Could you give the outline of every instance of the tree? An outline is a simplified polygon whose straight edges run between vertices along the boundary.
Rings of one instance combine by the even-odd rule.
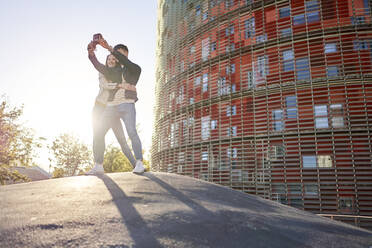
[[[117,172],[126,172],[131,171],[134,169],[133,168],[129,161],[126,157],[121,151],[121,149],[112,145],[109,145],[106,149],[104,159],[103,166],[106,173]]]
[[[54,157],[50,159],[55,163],[55,170],[58,170],[52,176],[60,177],[62,173],[65,176],[71,176],[79,174],[91,167],[92,167],[92,153],[86,144],[82,143],[79,139],[70,134],[63,133],[54,140],[49,148]]]
[[[3,95],[0,98],[0,184],[4,184],[8,181],[27,181],[27,177],[20,174],[12,168],[16,164],[24,166],[30,166],[35,165],[34,160],[36,147],[40,149],[41,145],[40,141],[44,138],[35,138],[33,131],[19,123],[19,119],[23,113],[23,106],[19,107],[11,107]]]

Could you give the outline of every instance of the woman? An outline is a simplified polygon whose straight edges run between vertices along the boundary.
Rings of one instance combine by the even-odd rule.
[[[98,95],[97,95],[92,115],[93,119],[93,151],[95,166],[86,174],[100,174],[104,173],[103,166],[103,157],[96,154],[102,154],[98,151],[105,148],[104,139],[102,144],[98,144],[96,136],[102,122],[105,121],[110,121],[110,126],[114,133],[120,145],[123,152],[134,168],[136,161],[126,141],[122,124],[119,117],[105,120],[101,117],[105,109],[107,102],[112,101],[116,92],[122,85],[122,68],[113,55],[108,55],[106,59],[106,65],[101,64],[97,59],[94,52],[95,47],[92,41],[88,46],[88,52],[90,61],[99,72],[99,84],[100,90]]]

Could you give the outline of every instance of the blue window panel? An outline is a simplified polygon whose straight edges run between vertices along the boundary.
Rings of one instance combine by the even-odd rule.
[[[283,66],[283,70],[286,72],[295,70],[294,69],[294,62],[292,61],[284,61]]]
[[[254,36],[255,34],[255,18],[253,17],[245,21],[245,38],[250,38]]]
[[[337,48],[336,43],[326,43],[324,49],[326,54],[328,53],[332,53],[337,52]]]
[[[287,28],[285,29],[284,29],[280,31],[281,33],[281,37],[290,37],[292,34],[292,29],[291,28]]]
[[[283,119],[283,112],[280,108],[279,110],[273,110],[273,119],[275,120],[279,120]]]
[[[293,16],[293,25],[298,25],[305,24],[305,18],[304,14],[300,14],[300,15]]]
[[[283,122],[284,121],[275,121],[274,124],[274,130],[277,131],[282,131],[284,127]]]
[[[195,15],[198,16],[199,16],[201,12],[201,8],[200,5],[197,5],[195,8]]]
[[[290,15],[290,7],[285,7],[280,9],[279,10],[279,18],[283,18],[291,16]]]
[[[337,77],[339,75],[338,68],[337,66],[328,66],[327,69],[327,76],[330,77]]]
[[[303,164],[303,168],[316,168],[317,165],[316,160],[316,156],[302,156]]]
[[[297,107],[296,96],[287,96],[286,99],[286,106],[287,108],[292,107]]]
[[[319,9],[318,1],[316,0],[312,0],[314,1],[306,1],[305,4],[306,10],[307,12],[312,11],[318,11]]]
[[[297,108],[288,108],[287,111],[287,118],[290,119],[296,119],[297,117]]]
[[[328,122],[328,118],[326,117],[318,117],[316,118],[315,119],[315,127],[318,128],[327,128],[329,127]]]
[[[310,79],[309,65],[308,60],[307,58],[303,58],[301,59],[297,59],[296,61],[296,65],[297,79],[300,80],[305,80]]]
[[[328,115],[327,106],[328,105],[315,105],[314,108],[314,115],[317,116],[326,116]]]
[[[310,12],[312,13],[307,13],[307,21],[308,23],[317,22],[319,21],[319,12]]]

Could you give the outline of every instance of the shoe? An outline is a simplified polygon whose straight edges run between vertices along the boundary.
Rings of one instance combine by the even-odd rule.
[[[97,175],[104,174],[104,170],[103,165],[99,164],[95,164],[95,165],[91,170],[86,173],[86,175]]]
[[[136,165],[132,172],[136,174],[143,174],[145,169],[141,160],[137,160]]]

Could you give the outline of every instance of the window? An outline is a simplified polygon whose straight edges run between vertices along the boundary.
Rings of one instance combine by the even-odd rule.
[[[217,81],[218,90],[218,94],[219,96],[223,95],[230,94],[230,88],[226,81],[226,78],[224,77],[220,77]]]
[[[296,59],[296,64],[297,80],[308,80],[310,77],[309,66],[308,59],[306,58]]]
[[[305,191],[305,195],[308,196],[317,196],[318,194],[318,185],[314,184],[305,184],[304,187]]]
[[[314,108],[315,114],[314,112],[315,119],[315,127],[318,128],[328,128],[328,117],[327,106],[325,105],[318,105],[314,106]]]
[[[209,38],[205,38],[207,39],[202,40],[202,60],[205,61],[208,59],[209,53]]]
[[[226,116],[232,116],[236,115],[236,106],[234,105],[232,106],[227,106],[226,111]]]
[[[217,120],[211,120],[211,129],[213,130],[217,129],[217,124],[218,124]]]
[[[290,7],[282,7],[284,8],[280,8],[279,11],[279,18],[289,17],[290,15]]]
[[[267,61],[267,56],[261,56],[259,57],[258,58],[258,73],[260,77],[266,78],[267,73],[268,75],[268,70],[266,65]]]
[[[253,75],[252,71],[248,71],[247,73],[248,83],[248,88],[253,88],[255,86],[253,80]]]
[[[195,78],[194,81],[194,86],[199,86],[201,82],[201,77],[199,76]]]
[[[231,44],[226,46],[226,52],[231,52],[235,50],[235,45],[236,44],[232,43]]]
[[[332,161],[331,156],[327,155],[321,155],[317,157],[318,167],[321,168],[328,168],[332,167]]]
[[[338,67],[336,66],[327,66],[327,77],[337,77],[339,73],[338,71]]]
[[[194,98],[191,97],[189,100],[189,104],[193,104],[194,102]]]
[[[294,69],[294,54],[292,50],[285,50],[287,51],[283,51],[283,69],[285,72],[289,71],[293,71]]]
[[[185,162],[185,153],[183,152],[179,152],[178,157],[178,162],[181,163]]]
[[[205,116],[201,118],[201,128],[202,136],[202,140],[205,140],[209,138],[210,134],[210,116]]]
[[[351,20],[352,25],[360,25],[365,23],[365,17],[363,16],[353,16],[352,15]]]
[[[316,168],[316,156],[302,156],[303,164],[303,168]]]
[[[196,49],[194,45],[190,47],[190,54],[193,54],[194,53]]]
[[[287,96],[286,98],[287,116],[288,119],[296,119],[297,117],[297,105],[296,96]]]
[[[203,84],[202,91],[205,92],[209,91],[208,90],[208,73],[204,73],[206,74],[203,74],[203,80],[202,78]]]
[[[217,47],[217,43],[215,41],[211,43],[211,51],[216,51]]]
[[[315,22],[319,21],[319,10],[318,1],[316,0],[312,0],[314,1],[309,1],[305,2],[306,11],[307,21],[309,23]]]
[[[256,36],[256,43],[261,43],[267,41],[267,34],[264,34]]]
[[[281,159],[285,156],[285,147],[282,145],[272,145],[274,146],[270,146],[268,150],[268,159],[273,161]]]
[[[201,157],[202,161],[208,161],[208,153],[209,152],[205,151],[203,153],[202,151]]]
[[[237,148],[228,148],[227,151],[227,157],[230,158],[237,158]]]
[[[335,128],[344,127],[344,122],[343,111],[342,104],[334,104],[330,105],[330,115],[332,118],[332,126]]]
[[[339,199],[339,209],[341,210],[352,211],[353,209],[353,198],[351,197],[343,197]]]
[[[195,8],[195,15],[198,16],[200,15],[201,11],[201,6],[199,5],[198,4]]]
[[[326,43],[324,49],[326,54],[331,53],[337,52],[337,48],[336,43]]]
[[[202,18],[203,22],[204,21],[208,19],[208,12],[204,12]]]
[[[235,73],[235,64],[230,64],[232,65],[226,66],[226,75],[232,74]]]
[[[237,126],[231,126],[233,127],[229,127],[228,126],[227,131],[228,136],[237,136]]]
[[[280,34],[282,38],[286,37],[290,37],[292,34],[292,29],[290,28],[285,28],[287,29],[282,29],[280,32],[282,33]]]
[[[234,0],[225,0],[225,8],[227,9],[233,6],[234,4]]]
[[[367,41],[354,40],[353,42],[353,46],[355,51],[362,50],[366,50],[368,49],[368,45]]]
[[[299,14],[301,15],[297,15],[293,16],[293,25],[300,25],[305,23],[305,18],[304,14]]]
[[[245,38],[249,38],[254,37],[255,33],[255,18],[253,17],[245,21]]]
[[[273,129],[274,127],[274,131],[279,131],[283,130],[284,126],[283,119],[283,110],[279,109],[275,110],[273,110],[273,114],[274,124]]]
[[[232,24],[231,26],[227,27],[225,31],[225,35],[228,36],[232,34],[234,34],[234,27]]]

